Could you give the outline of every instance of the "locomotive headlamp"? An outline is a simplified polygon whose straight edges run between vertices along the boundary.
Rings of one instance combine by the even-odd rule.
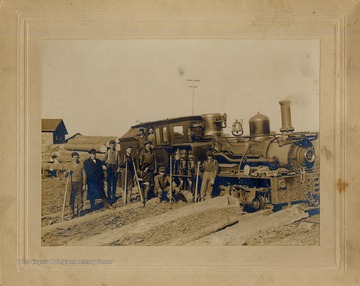
[[[300,166],[295,166],[297,167],[305,167],[309,168],[313,166],[316,158],[316,155],[313,147],[305,147],[297,146],[293,148],[293,154],[297,154],[292,158],[294,158],[293,161],[295,163]]]
[[[313,150],[310,149],[306,151],[304,157],[305,155],[305,159],[310,163],[314,162],[315,160],[315,154]]]

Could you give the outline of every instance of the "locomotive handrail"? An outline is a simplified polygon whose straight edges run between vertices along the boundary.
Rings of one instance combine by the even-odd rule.
[[[246,150],[245,153],[244,153],[242,158],[239,164],[239,173],[241,170],[241,166],[243,162],[245,157],[246,157],[247,153],[251,146],[253,142],[252,140],[251,140],[249,145],[248,145]]]
[[[214,157],[222,157],[226,158],[229,162],[236,163],[239,161],[236,159],[231,158],[225,154],[223,153],[215,152],[214,155]]]
[[[252,138],[247,136],[245,137],[246,136],[240,137],[231,137],[225,136],[222,138],[226,138],[225,139],[229,145],[234,146],[233,144],[235,143],[239,143],[242,142],[242,143],[246,141],[250,141],[251,139]],[[230,139],[235,139],[232,141],[237,141],[235,142],[230,142],[229,138]]]
[[[216,151],[219,153],[220,152],[225,153],[229,153],[232,157],[236,158],[240,158],[244,155],[237,155],[231,151],[229,150],[220,150]],[[247,157],[250,158],[258,158],[261,156],[258,154],[247,154]]]

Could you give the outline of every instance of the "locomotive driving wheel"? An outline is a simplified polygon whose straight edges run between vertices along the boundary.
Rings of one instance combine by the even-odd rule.
[[[259,197],[256,197],[252,200],[251,207],[254,211],[259,211],[257,210],[261,209],[261,203]]]
[[[249,212],[255,212],[260,210],[264,208],[265,204],[264,198],[262,196],[258,195],[251,201],[251,203],[245,206],[245,210]]]

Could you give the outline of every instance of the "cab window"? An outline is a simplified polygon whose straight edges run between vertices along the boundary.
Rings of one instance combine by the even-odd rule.
[[[162,128],[163,132],[163,143],[168,143],[168,137],[167,126],[163,126]]]
[[[184,127],[182,126],[174,126],[174,135],[175,139],[182,138],[184,137]]]
[[[161,138],[160,133],[160,128],[155,128],[155,135],[156,145],[160,145],[161,142],[160,141]]]

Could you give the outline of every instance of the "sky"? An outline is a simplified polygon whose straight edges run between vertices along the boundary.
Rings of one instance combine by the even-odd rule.
[[[206,113],[227,113],[229,128],[236,119],[244,120],[244,133],[249,134],[248,120],[259,112],[269,117],[271,130],[279,132],[281,125],[280,106],[278,102],[282,100],[291,100],[292,125],[296,131],[319,131],[319,88],[320,44],[319,40],[245,40],[137,39],[127,40],[44,40],[42,44],[42,118],[62,118],[70,136],[78,132],[84,135],[121,136],[137,123],[190,115],[193,107],[195,116]],[[200,80],[194,90],[194,107],[192,106],[193,92],[188,79]]]

